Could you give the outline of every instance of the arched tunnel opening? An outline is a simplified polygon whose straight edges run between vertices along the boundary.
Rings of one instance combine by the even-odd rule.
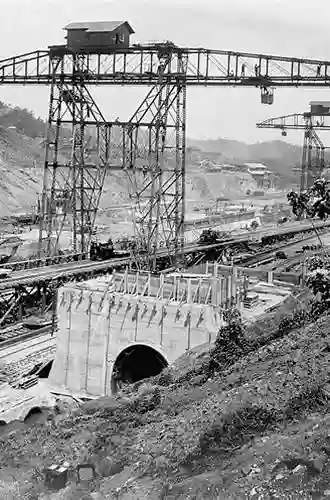
[[[34,408],[30,409],[24,419],[24,423],[30,424],[34,423],[42,416],[42,412],[41,408],[37,407],[32,407]]]
[[[114,364],[111,385],[112,393],[116,393],[125,384],[135,383],[136,382],[159,374],[168,364],[164,357],[156,350],[151,347],[144,345],[133,345],[122,351],[117,358]]]
[[[52,360],[47,363],[48,364],[43,365],[37,373],[39,378],[43,379],[47,379],[48,378],[53,364],[53,360]]]

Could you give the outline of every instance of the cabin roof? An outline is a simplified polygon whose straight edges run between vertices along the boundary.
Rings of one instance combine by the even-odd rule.
[[[127,21],[103,21],[101,22],[74,22],[70,23],[63,28],[66,30],[84,30],[91,33],[94,32],[111,32],[123,25],[126,25],[131,35],[134,31],[130,25]]]

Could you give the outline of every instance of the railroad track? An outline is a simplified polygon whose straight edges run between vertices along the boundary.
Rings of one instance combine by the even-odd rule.
[[[300,244],[316,238],[315,234],[310,236],[304,237],[299,241],[296,240],[292,242],[287,242],[276,246],[276,249],[273,248],[259,253],[257,255],[249,257],[240,261],[239,260],[239,265],[246,265],[249,267],[253,267],[257,265],[267,264],[270,260],[273,260],[272,257],[276,258],[275,257],[276,252],[293,247],[297,246]],[[298,263],[300,259],[301,261],[301,256],[296,258]],[[292,260],[291,258],[286,260]]]
[[[48,362],[54,359],[56,350],[56,345],[46,346],[45,345],[50,339],[46,339],[39,342],[38,345],[42,348],[24,356],[18,360],[10,362],[6,367],[6,376],[9,383],[15,382],[25,374],[27,373],[40,363]],[[27,349],[31,348],[31,346],[21,347],[11,354],[23,353]],[[0,352],[0,360],[6,358]]]
[[[294,256],[285,260],[284,260],[273,266],[274,270],[278,272],[287,272],[291,270],[294,267],[300,264],[301,264],[302,260],[301,255],[299,256]]]
[[[38,267],[23,271],[14,272],[10,277],[0,280],[0,290],[13,288],[19,284],[29,285],[44,280],[52,280],[70,275],[72,276],[90,272],[110,269],[128,265],[132,259],[126,257],[124,258],[116,258],[105,261],[98,262],[87,260],[43,267]],[[247,242],[250,241],[252,235],[250,234],[240,234],[213,244],[205,245],[192,244],[185,247],[183,253],[186,254],[197,252],[201,252],[210,249],[220,248],[231,244]],[[278,229],[273,233],[276,237],[294,232],[299,233],[313,230],[309,222],[297,225],[295,224]],[[269,233],[269,228],[252,233],[254,237],[271,236]],[[319,222],[314,225],[320,230],[330,227],[330,222],[322,223]],[[160,250],[157,256],[162,257],[167,255],[167,250]],[[266,255],[268,251],[258,254],[258,261],[261,255]],[[286,243],[283,248],[288,245]],[[268,252],[270,253],[274,250]]]
[[[7,348],[12,346],[34,338],[37,338],[43,335],[51,332],[52,328],[51,324],[45,326],[40,328],[34,329],[27,327],[22,324],[15,325],[9,326],[8,327],[0,331],[0,354]]]
[[[0,353],[0,359],[5,359],[13,355],[18,353],[22,353],[36,346],[41,346],[49,342],[50,338],[45,339],[41,339],[36,343],[28,343],[22,346],[23,340],[16,340],[16,342],[10,346],[6,346],[6,349],[1,346]],[[26,356],[26,358],[31,358],[37,353],[41,352],[44,350],[48,350],[51,348],[47,346],[43,349],[39,349],[36,351]],[[7,352],[7,348],[17,344],[17,350],[10,350],[10,352]],[[28,340],[36,339],[45,335],[44,331],[42,334],[37,335]],[[56,346],[53,347],[56,348]]]

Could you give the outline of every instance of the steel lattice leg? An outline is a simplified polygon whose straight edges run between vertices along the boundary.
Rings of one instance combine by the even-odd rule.
[[[40,253],[47,256],[51,256],[58,253],[60,237],[67,224],[72,232],[72,250],[84,256],[88,253],[99,202],[105,178],[109,152],[109,128],[102,114],[84,83],[84,69],[87,62],[86,56],[77,56],[74,60],[73,76],[70,84],[64,84],[61,78],[54,79],[51,91],[46,149],[46,153],[40,223]],[[62,60],[57,60],[54,66],[58,72],[58,66],[63,64]],[[41,240],[46,237],[46,246]]]
[[[184,199],[185,177],[185,123],[186,89],[183,82],[179,81],[175,84],[158,86],[152,89],[155,98],[152,105],[148,107],[143,115],[147,117],[148,123],[132,120],[124,126],[123,154],[125,171],[127,175],[133,209],[133,217],[136,240],[136,255],[138,267],[145,266],[152,270],[156,270],[156,258],[158,250],[164,249],[169,259],[171,265],[179,266],[184,244]]]
[[[186,123],[186,87],[184,78],[178,76],[174,84],[160,77],[160,82],[152,88],[129,122],[123,126],[123,141],[122,146],[124,168],[127,174],[133,208],[136,243],[136,258],[138,267],[146,266],[152,270],[156,269],[157,251],[164,249],[169,261],[169,265],[180,266],[180,260],[183,254],[184,240],[184,223],[185,213],[184,200],[185,178],[185,145]],[[185,61],[179,59],[179,67],[176,73],[185,73]],[[168,56],[163,63],[163,68],[171,62]]]

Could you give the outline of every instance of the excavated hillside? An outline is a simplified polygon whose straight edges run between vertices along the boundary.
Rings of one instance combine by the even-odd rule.
[[[13,212],[28,210],[37,205],[37,199],[41,191],[44,155],[45,153],[42,138],[34,139],[23,134],[14,129],[0,127],[0,169],[1,173],[0,184],[0,217],[9,215]],[[201,202],[213,200],[220,196],[226,196],[233,199],[244,196],[248,190],[253,191],[257,188],[256,183],[248,173],[218,173],[208,172],[200,168],[193,167],[188,165],[187,186],[187,198],[192,201]],[[106,209],[112,205],[128,203],[128,191],[127,182],[123,174],[117,171],[116,173],[108,173],[99,208]],[[67,157],[59,157],[63,163],[67,162]]]
[[[37,205],[37,198],[42,180],[42,152],[37,141],[21,134],[13,130],[0,127],[0,217],[10,215],[12,212],[28,208]]]
[[[31,210],[31,207],[36,206],[38,197],[41,191],[43,176],[44,157],[45,153],[42,138],[31,138],[13,129],[0,126],[0,217],[7,216],[17,211]],[[109,174],[106,182],[101,204],[101,208],[106,208],[110,205],[127,201],[127,189],[125,181],[120,174]],[[60,159],[63,163],[67,162],[67,158],[60,155]]]
[[[0,102],[0,217],[10,214],[14,211],[27,211],[37,204],[37,198],[41,189],[43,164],[45,152],[43,142],[45,130],[45,123],[40,119],[36,119],[30,111],[17,108],[10,107]],[[292,146],[280,141],[276,141],[254,145],[248,145],[235,141],[225,141],[220,139],[216,141],[188,141],[188,144],[200,146],[201,150],[199,161],[204,158],[208,151],[218,151],[218,157],[216,161],[224,163],[234,161],[239,163],[250,160],[261,161],[268,158],[271,162],[270,167],[276,172],[282,172],[294,163],[294,159],[299,157],[296,146]],[[244,196],[248,190],[255,191],[256,183],[248,173],[218,173],[208,172],[201,168],[193,154],[188,158],[187,173],[188,197],[190,201],[210,201],[222,195],[232,199]],[[108,174],[100,206],[105,209],[112,205],[128,203],[128,191],[126,178],[119,172]],[[65,162],[69,159],[62,152],[61,161]],[[63,137],[68,135],[63,129]]]
[[[254,192],[257,188],[257,184],[256,182],[249,173],[241,172],[208,172],[201,169],[195,172],[192,168],[187,176],[187,186],[186,195],[188,199],[196,201],[213,201],[220,197],[226,197],[230,199],[237,199],[246,196],[247,192]]]

